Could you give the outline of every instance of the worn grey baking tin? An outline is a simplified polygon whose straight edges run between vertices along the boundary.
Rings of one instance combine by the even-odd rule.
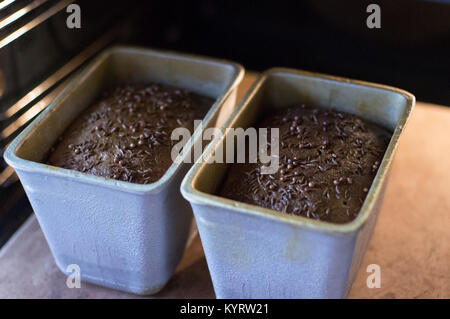
[[[56,140],[85,107],[89,105],[103,87],[116,83],[148,82],[154,81],[184,88],[215,98],[215,103],[204,118],[204,126],[220,126],[234,108],[238,84],[243,76],[243,68],[236,64],[219,60],[131,47],[115,47],[104,52],[71,81],[65,89],[42,114],[37,117],[9,146],[4,155],[5,159],[17,172],[47,240],[58,267],[65,273],[68,265],[75,264],[80,266],[82,280],[138,294],[149,294],[157,292],[165,285],[182,256],[192,221],[192,212],[190,206],[181,196],[179,186],[190,165],[174,163],[158,182],[142,185],[108,179],[39,163]],[[190,148],[202,131],[199,126],[185,148]]]
[[[195,163],[184,179],[181,188],[183,195],[192,205],[217,298],[340,298],[346,296],[357,273],[375,225],[390,165],[402,131],[415,102],[414,96],[404,91],[386,86],[295,70],[276,68],[267,71],[259,78],[239,104],[225,127],[250,127],[262,113],[264,105],[283,107],[301,103],[332,108],[355,114],[384,126],[394,132],[382,162],[358,217],[348,224],[333,224],[297,216],[286,215],[278,212],[212,195],[220,184],[226,172],[226,164]],[[223,146],[225,136],[215,144],[211,144],[205,152],[206,158],[211,155],[211,151]]]

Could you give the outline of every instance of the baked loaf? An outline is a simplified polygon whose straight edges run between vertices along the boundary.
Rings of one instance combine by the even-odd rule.
[[[202,119],[213,103],[213,99],[180,89],[159,84],[153,83],[144,86],[126,85],[113,88],[103,92],[96,102],[87,108],[70,126],[62,135],[50,152],[47,162],[48,164],[108,178],[142,184],[152,183],[160,179],[172,163],[171,156],[172,146],[179,141],[172,141],[170,137],[173,129],[180,127],[188,128],[192,133],[194,128],[194,119]]]
[[[252,204],[282,212],[334,223],[345,223],[354,219],[358,214],[378,169],[390,139],[391,133],[383,128],[353,115],[328,109],[314,108],[303,106],[284,108],[267,115],[257,126],[263,128],[279,128],[280,142],[280,168],[276,174],[261,174],[261,163],[232,164],[229,168],[228,173],[217,193],[218,195],[241,202]]]

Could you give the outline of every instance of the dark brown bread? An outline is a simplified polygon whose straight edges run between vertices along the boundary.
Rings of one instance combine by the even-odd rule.
[[[152,183],[160,179],[172,163],[171,156],[171,148],[178,141],[172,141],[170,137],[173,129],[180,127],[188,128],[192,133],[194,126],[194,119],[202,119],[213,103],[212,99],[181,89],[153,83],[143,86],[135,86],[129,85],[121,86],[105,91],[95,103],[87,108],[70,126],[63,134],[52,149],[47,162],[52,165],[108,178],[142,184]]]
[[[345,223],[354,219],[358,214],[382,159],[391,135],[387,130],[353,115],[326,109],[312,108],[303,106],[282,109],[269,114],[256,127],[280,129],[280,168],[276,174],[265,175],[260,173],[261,164],[232,164],[224,181],[218,192],[220,196],[246,203],[252,204],[290,214],[298,215],[334,223]]]

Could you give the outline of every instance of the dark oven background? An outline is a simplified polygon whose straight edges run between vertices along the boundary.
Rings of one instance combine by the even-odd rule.
[[[23,128],[30,120],[44,108],[62,88],[65,80],[103,48],[114,43],[125,43],[188,52],[234,60],[244,65],[247,70],[261,71],[274,66],[284,66],[337,75],[392,85],[414,92],[418,100],[450,106],[450,1],[402,0],[365,1],[361,0],[247,1],[238,2],[201,0],[191,1],[75,1],[81,7],[81,29],[68,29],[65,24],[68,13],[64,10],[73,0],[2,0],[0,6],[0,146],[2,150]],[[0,159],[0,247],[9,238],[32,211],[14,172]],[[369,29],[366,25],[367,14],[366,9],[369,3],[377,3],[381,9],[381,29]]]

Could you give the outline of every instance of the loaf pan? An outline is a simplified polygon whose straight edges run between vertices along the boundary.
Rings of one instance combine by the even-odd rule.
[[[114,47],[102,53],[68,84],[62,93],[10,144],[4,155],[6,162],[15,169],[30,201],[58,266],[65,273],[69,264],[75,264],[80,267],[82,280],[138,294],[151,294],[157,292],[165,285],[182,256],[192,221],[192,210],[180,193],[180,183],[191,164],[174,162],[160,180],[149,185],[136,184],[99,177],[40,163],[56,140],[70,124],[98,95],[101,90],[113,84],[156,82],[183,88],[214,98],[215,102],[203,120],[204,127],[220,126],[234,108],[238,83],[243,79],[243,68],[235,63],[200,57],[133,47]],[[185,149],[190,148],[200,135],[202,128],[198,126]]]
[[[212,151],[225,146],[225,136],[205,151],[205,161],[194,165],[183,180],[181,188],[183,195],[192,205],[217,298],[341,298],[347,295],[360,266],[376,222],[389,170],[398,141],[415,101],[415,97],[407,92],[386,86],[290,69],[274,68],[262,74],[239,104],[225,126],[246,128],[255,124],[267,106],[278,108],[302,104],[327,107],[354,114],[388,128],[393,134],[379,169],[357,218],[347,224],[334,224],[293,215],[288,215],[272,210],[231,200],[214,195],[227,170],[227,164],[206,163]]]

